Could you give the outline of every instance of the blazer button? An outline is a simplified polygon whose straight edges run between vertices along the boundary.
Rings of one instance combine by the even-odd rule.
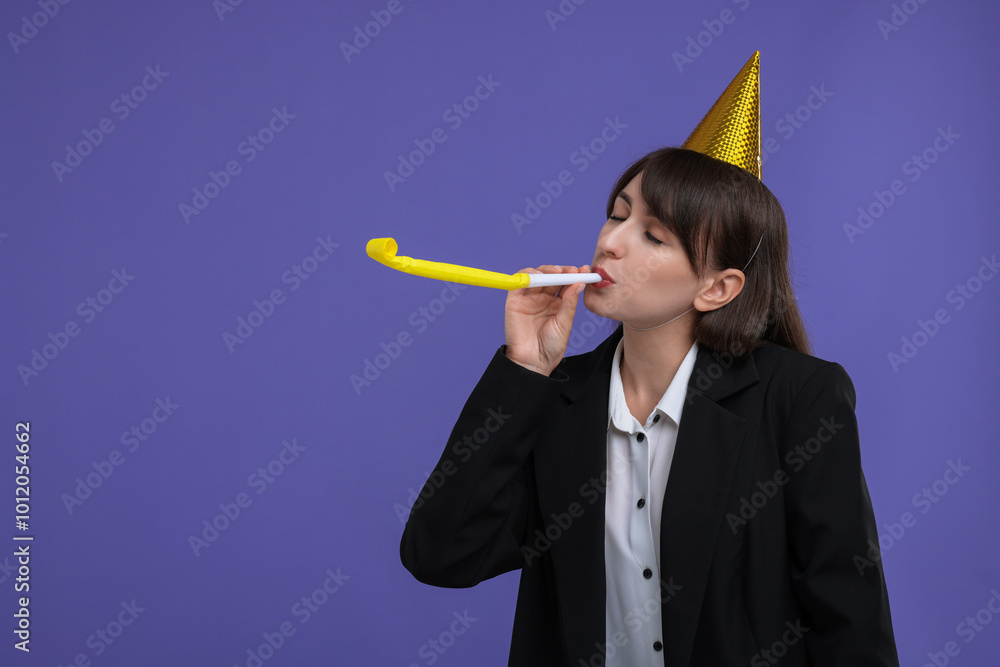
[[[651,569],[647,568],[643,571],[643,574],[644,578],[649,579],[652,577],[652,573]]]
[[[659,641],[655,641],[653,645],[654,651],[658,652],[662,650],[662,643]]]
[[[644,434],[640,432],[640,433],[637,434],[637,440],[640,442],[642,442],[645,438]]]
[[[645,500],[641,497],[637,502],[637,507],[641,509],[642,508],[643,508],[645,504]]]

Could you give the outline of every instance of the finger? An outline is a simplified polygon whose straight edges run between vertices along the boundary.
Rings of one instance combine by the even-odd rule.
[[[577,283],[570,283],[565,285],[553,285],[547,288],[547,294],[552,294],[552,296],[561,296],[568,293]],[[557,271],[553,271],[550,273],[579,273],[580,271],[579,267],[573,266],[556,266]]]
[[[528,296],[539,294],[543,294],[548,296],[555,297],[561,286],[555,286],[535,287],[523,288],[522,293]],[[565,267],[554,265],[541,265],[535,269],[524,269],[520,272],[527,273],[543,274],[562,273]]]
[[[575,282],[566,286],[566,289],[572,288],[573,292],[566,292],[569,296],[574,298],[583,293],[588,283],[580,282]],[[578,267],[570,267],[568,272],[579,273],[592,273],[591,265],[583,265]]]
[[[527,287],[520,290],[512,290],[512,292],[516,292],[520,294],[529,296],[542,293],[542,288],[534,287]],[[538,268],[530,267],[523,268],[516,273],[539,274],[547,272],[540,270],[546,268],[543,266]]]
[[[561,298],[564,294],[571,298],[577,297],[583,290],[587,284],[574,282],[567,285],[563,286],[560,295]],[[571,266],[565,267],[567,273],[589,273],[589,265],[584,265],[579,267]]]
[[[559,311],[557,315],[560,325],[568,331],[571,330],[580,295],[583,291],[585,285],[581,283],[565,286],[560,296]]]
[[[591,268],[589,264],[578,267],[577,272],[580,273],[591,273]],[[582,293],[585,289],[588,283],[581,283],[583,282],[575,284],[578,290],[576,296]]]
[[[568,273],[572,267],[557,265],[546,265],[540,268],[546,269],[544,273]],[[561,291],[565,289],[566,285],[553,285],[542,288],[542,293],[555,297],[559,295]]]
[[[586,283],[574,283],[569,285],[564,286],[559,296],[564,299],[576,301],[578,298],[584,291],[587,285]]]
[[[542,273],[546,274],[559,273],[574,273],[589,272],[589,265],[585,265],[581,267],[569,265],[542,265],[534,269],[524,268],[519,272],[526,273]],[[535,294],[543,294],[557,298],[572,288],[577,285],[584,285],[581,283],[570,283],[566,285],[552,285],[539,288],[526,288],[522,291],[528,295]],[[581,287],[578,291],[582,291]]]

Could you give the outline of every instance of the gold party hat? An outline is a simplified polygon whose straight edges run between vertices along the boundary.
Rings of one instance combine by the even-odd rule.
[[[683,144],[682,148],[693,150],[738,166],[761,178],[760,100],[759,77],[759,51],[756,51]]]

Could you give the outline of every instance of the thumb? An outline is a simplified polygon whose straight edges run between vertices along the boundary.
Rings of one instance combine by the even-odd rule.
[[[560,315],[564,318],[568,319],[569,323],[572,323],[579,300],[579,296],[585,288],[585,284],[581,283],[570,286],[562,300],[560,311]]]

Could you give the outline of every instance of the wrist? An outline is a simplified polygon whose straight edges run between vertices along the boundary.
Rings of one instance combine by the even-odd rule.
[[[505,350],[505,356],[513,362],[526,369],[545,376],[551,375],[551,369],[542,368],[534,364],[519,360],[516,356],[512,355],[509,350]]]

